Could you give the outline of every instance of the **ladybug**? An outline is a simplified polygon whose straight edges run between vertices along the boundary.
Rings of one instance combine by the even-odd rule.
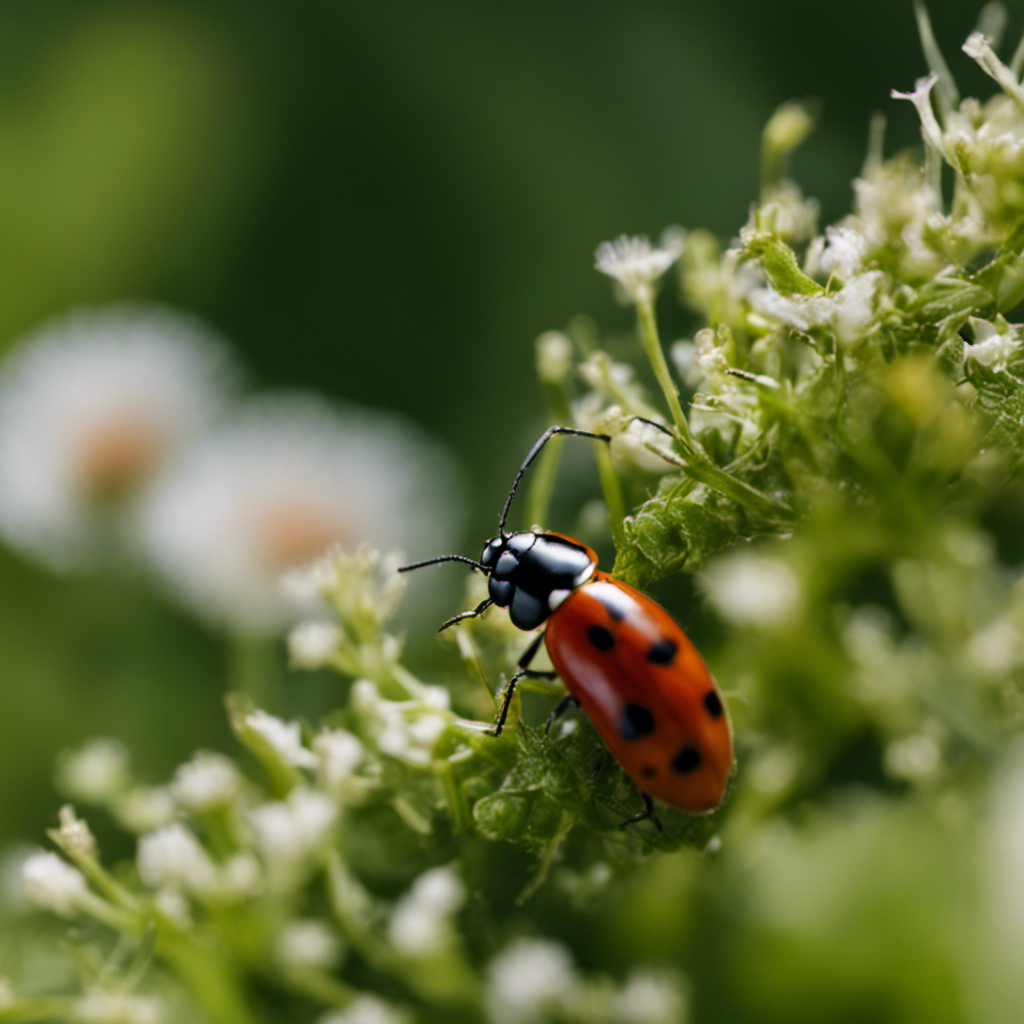
[[[701,656],[674,619],[653,600],[631,586],[597,569],[597,556],[591,548],[561,533],[529,531],[506,532],[505,526],[513,497],[527,469],[551,437],[567,434],[609,442],[610,436],[557,425],[548,429],[529,452],[517,474],[501,514],[498,535],[488,542],[479,561],[459,555],[445,555],[401,567],[401,572],[447,561],[465,562],[488,575],[488,597],[475,608],[451,618],[441,626],[439,632],[494,605],[508,609],[512,623],[527,632],[546,625],[519,659],[518,669],[505,686],[493,734],[501,733],[518,679],[560,677],[569,693],[549,718],[549,723],[573,703],[588,715],[611,752],[644,795],[645,810],[622,825],[653,817],[652,796],[689,812],[709,811],[720,805],[733,762],[730,728],[721,696]],[[529,667],[543,640],[555,670],[551,673]]]

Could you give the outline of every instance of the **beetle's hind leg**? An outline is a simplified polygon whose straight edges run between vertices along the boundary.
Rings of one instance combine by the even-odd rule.
[[[518,661],[518,671],[507,681],[492,735],[496,736],[500,735],[505,723],[512,698],[518,681],[523,678],[534,678],[550,680],[557,678],[557,672],[550,670],[536,670],[529,668],[529,664],[539,649],[540,645],[544,638],[543,631],[532,642]]]

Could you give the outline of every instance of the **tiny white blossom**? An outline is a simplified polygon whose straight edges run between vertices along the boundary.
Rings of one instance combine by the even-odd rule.
[[[136,497],[152,475],[220,413],[230,388],[225,347],[207,327],[182,314],[160,307],[128,306],[74,312],[49,322],[13,350],[0,367],[0,532],[11,542],[60,570],[94,560],[120,526],[119,512]]]
[[[443,947],[451,933],[450,917],[464,903],[466,893],[462,882],[451,868],[439,867],[426,872],[417,879],[409,891],[394,907],[389,924],[389,936],[395,948],[411,956],[420,956],[434,952]]]
[[[612,1016],[616,1024],[684,1024],[686,1013],[685,1000],[677,977],[667,974],[658,974],[646,971],[635,971],[627,980],[625,985],[615,998],[612,1005]]]
[[[333,1011],[319,1018],[316,1024],[407,1024],[407,1016],[376,996],[362,994],[357,996],[345,1009]]]
[[[576,983],[572,962],[566,949],[557,943],[545,940],[521,939],[510,945],[492,960],[487,970],[488,990],[488,1001],[495,1024],[525,1024],[536,1020],[546,1011],[556,1008],[570,996]]]
[[[292,920],[286,924],[277,938],[276,945],[276,957],[287,967],[311,967],[329,969],[335,966],[341,954],[341,945],[337,935],[325,922],[317,919]]]
[[[322,621],[307,621],[294,626],[288,636],[288,649],[292,666],[304,669],[313,670],[329,666],[336,654],[343,637],[341,629],[334,623]]]
[[[285,876],[305,860],[314,856],[329,838],[337,818],[337,810],[333,802],[323,794],[306,788],[294,788],[284,801],[265,803],[251,810],[248,815],[258,846],[269,868]]]
[[[158,891],[152,899],[158,911],[181,928],[186,929],[191,927],[193,923],[191,908],[188,900],[178,888],[163,888]]]
[[[26,899],[38,908],[51,911],[63,916],[71,916],[77,911],[89,891],[85,878],[80,871],[52,852],[38,851],[28,856],[23,863],[21,869],[22,892]]]
[[[1010,360],[1020,350],[1020,341],[1014,328],[1010,326],[1002,332],[991,322],[972,317],[968,320],[974,332],[974,343],[965,347],[965,360],[972,361],[993,371],[1005,370]]]
[[[173,818],[177,810],[173,796],[167,787],[135,786],[115,799],[112,805],[112,811],[119,822],[128,830],[137,833],[149,832],[168,824]]]
[[[614,459],[632,465],[648,473],[667,473],[675,469],[674,465],[656,451],[652,451],[651,447],[672,454],[672,437],[648,423],[630,417],[622,429],[611,431],[611,450]]]
[[[57,773],[57,786],[67,794],[88,803],[104,803],[111,800],[129,788],[131,781],[128,752],[125,746],[117,740],[106,738],[99,738],[91,741],[79,750],[62,752],[58,758]]]
[[[683,240],[677,236],[668,238],[665,247],[653,248],[648,239],[642,236],[621,236],[612,242],[607,242],[598,247],[595,256],[595,266],[598,271],[615,279],[629,302],[638,303],[649,301],[653,296],[654,285],[680,256],[683,250]]]
[[[259,708],[245,716],[244,725],[262,739],[284,763],[297,767],[311,768],[316,766],[316,757],[302,742],[300,722],[285,722]]]
[[[124,992],[117,992],[104,989],[93,989],[73,1001],[69,1018],[77,1024],[161,1024],[165,1019],[162,1003],[156,997]]]
[[[350,550],[365,542],[385,548],[404,546],[420,551],[441,550],[455,538],[461,517],[456,473],[449,453],[398,417],[339,407],[309,396],[285,394],[250,400],[155,481],[139,511],[137,529],[139,544],[172,592],[194,611],[217,624],[248,633],[276,632],[318,608],[304,607],[281,588],[281,577],[339,544]]]
[[[891,741],[885,749],[883,756],[883,764],[888,776],[903,781],[922,781],[934,777],[941,765],[941,750],[935,738],[922,732]]]
[[[313,751],[319,759],[319,769],[323,784],[327,791],[336,794],[343,790],[346,784],[363,760],[364,750],[362,743],[353,733],[343,729],[323,730],[312,741]]]
[[[203,896],[208,895],[215,891],[217,883],[217,873],[216,866],[210,856],[193,834],[180,823],[173,823],[141,837],[138,842],[137,859],[139,874],[145,884],[155,888],[177,888]]]
[[[833,274],[841,280],[845,281],[862,271],[868,252],[868,239],[859,231],[851,226],[827,226],[825,233],[825,246],[818,260],[821,272],[827,275]]]
[[[1021,663],[1024,653],[1024,637],[1018,627],[1010,621],[1000,620],[989,624],[973,633],[968,639],[964,649],[966,658],[978,669],[994,676],[1005,676]]]
[[[790,565],[780,558],[748,551],[741,551],[721,558],[712,563],[704,573],[704,587],[710,599],[724,617],[736,625],[770,629],[782,626],[792,620],[798,608],[801,598],[800,582]]]
[[[58,815],[59,827],[54,837],[62,850],[71,855],[79,855],[94,856],[98,850],[96,840],[87,822],[77,816],[72,805],[65,805],[60,808]]]
[[[241,777],[237,768],[231,760],[222,754],[199,750],[192,759],[177,768],[171,787],[175,799],[185,808],[194,813],[201,813],[230,804],[241,788]]]
[[[542,383],[555,386],[563,384],[567,379],[572,371],[573,346],[568,336],[559,331],[549,331],[540,335],[536,341],[536,363],[538,375]]]
[[[1020,104],[1024,104],[1024,91],[1014,71],[1002,62],[995,53],[988,38],[982,32],[973,32],[962,46],[962,50],[975,61],[991,77],[995,80],[1004,91]]]

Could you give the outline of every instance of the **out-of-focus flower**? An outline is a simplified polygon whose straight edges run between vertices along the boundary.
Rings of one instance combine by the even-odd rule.
[[[499,1024],[517,1024],[538,1019],[542,1014],[555,1008],[570,995],[577,981],[569,954],[563,946],[551,941],[523,939],[515,942],[493,959],[488,969],[488,998],[492,1019]]]
[[[50,835],[67,854],[74,856],[95,856],[97,849],[96,840],[87,822],[76,815],[74,809],[69,805],[64,805],[59,812],[59,828]]]
[[[389,936],[396,949],[410,956],[435,955],[445,949],[454,934],[449,918],[463,905],[466,894],[463,884],[451,868],[441,867],[429,870],[417,878],[409,892],[396,904],[389,921]]]
[[[229,804],[241,788],[241,777],[234,763],[224,755],[215,752],[199,751],[187,762],[178,768],[171,788],[174,796],[185,809],[194,813],[201,813]]]
[[[345,1009],[332,1012],[319,1018],[317,1024],[407,1024],[407,1016],[373,995],[358,995]]]
[[[328,839],[337,817],[337,811],[333,803],[327,796],[312,789],[295,788],[284,801],[266,803],[254,808],[249,814],[257,845],[261,851],[269,870],[280,878],[290,879],[304,862],[314,857]]]
[[[47,324],[20,344],[0,367],[0,531],[7,540],[59,570],[94,560],[120,529],[120,514],[158,469],[221,413],[232,377],[225,348],[205,324],[161,307],[128,306],[75,312]]]
[[[352,550],[362,542],[432,551],[451,543],[460,518],[455,472],[448,454],[399,418],[362,410],[342,409],[308,395],[286,394],[250,400],[215,434],[204,439],[156,482],[140,512],[138,532],[142,548],[176,594],[204,617],[243,632],[276,631],[306,611],[279,587],[282,574],[314,559],[336,543]]]
[[[723,557],[712,563],[704,573],[704,585],[710,599],[724,617],[734,624],[769,629],[780,627],[791,621],[798,609],[801,598],[800,582],[789,564],[780,558],[748,551],[743,551]]]
[[[965,347],[965,360],[968,364],[972,362],[994,371],[1005,370],[1010,360],[1020,350],[1020,341],[1016,329],[1009,325],[1002,331],[993,323],[972,316],[969,320],[974,333],[974,343]]]
[[[341,945],[337,935],[324,922],[317,919],[303,919],[289,922],[278,936],[276,944],[276,955],[280,962],[287,967],[311,967],[329,969],[337,963],[341,953]]]
[[[128,789],[131,784],[128,752],[122,743],[114,739],[102,737],[90,741],[79,750],[63,752],[58,759],[57,774],[57,786],[68,795],[89,803],[104,803],[115,799]]]
[[[72,916],[88,893],[87,883],[82,873],[52,852],[39,851],[30,855],[22,864],[21,875],[24,896],[32,905],[65,916]]]
[[[93,989],[75,1000],[71,1009],[71,1019],[78,1024],[159,1024],[166,1021],[162,1002],[156,997],[103,989]]]

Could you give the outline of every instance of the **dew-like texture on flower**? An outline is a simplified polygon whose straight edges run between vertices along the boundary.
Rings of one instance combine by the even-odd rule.
[[[627,300],[634,303],[646,302],[653,296],[654,286],[680,256],[684,247],[684,239],[676,234],[666,239],[664,247],[652,247],[648,239],[642,236],[621,236],[613,241],[602,243],[595,252],[595,266],[598,271],[612,277],[618,284]]]
[[[232,382],[224,346],[203,323],[161,307],[126,306],[74,312],[47,324],[16,347],[0,365],[0,532],[8,541],[59,570],[94,561],[119,533],[121,512],[159,469],[220,414]]]
[[[54,912],[63,916],[70,916],[76,912],[88,891],[86,880],[80,871],[52,852],[39,851],[27,856],[21,867],[22,892],[25,898],[36,907]]]
[[[572,992],[577,980],[569,954],[563,946],[548,940],[521,939],[515,942],[496,956],[488,966],[488,999],[494,1024],[524,1024],[559,1006]]]
[[[448,453],[399,417],[335,405],[302,394],[284,394],[252,400],[239,408],[217,432],[205,438],[156,482],[141,510],[136,528],[144,551],[179,599],[210,621],[244,632],[277,631],[307,611],[281,590],[281,575],[316,558],[336,543],[353,550],[362,543],[421,551],[441,550],[452,543],[461,518],[456,474]]]

